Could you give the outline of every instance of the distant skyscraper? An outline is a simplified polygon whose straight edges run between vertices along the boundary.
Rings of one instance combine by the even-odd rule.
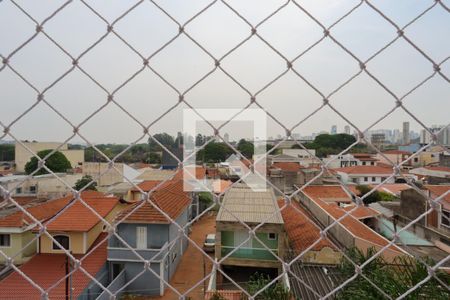
[[[344,129],[344,133],[346,134],[350,134],[350,126],[349,125],[345,125]]]
[[[229,142],[229,135],[230,134],[226,133],[225,132],[224,137],[225,142]]]
[[[333,134],[337,134],[337,126],[336,125],[332,125],[330,133]]]
[[[403,133],[403,138],[402,143],[405,144],[409,144],[410,142],[410,129],[409,122],[403,122],[403,130],[402,135]]]

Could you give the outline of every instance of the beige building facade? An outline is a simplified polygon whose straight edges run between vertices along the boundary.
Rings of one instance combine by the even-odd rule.
[[[16,172],[25,172],[25,165],[31,158],[33,155],[28,151],[30,150],[35,153],[44,150],[51,149],[55,149],[59,147],[62,143],[54,142],[22,142],[22,144],[18,143],[15,144],[15,156]],[[64,144],[57,150],[64,154],[71,164],[72,168],[82,165],[84,162],[84,150],[69,150],[67,144]]]

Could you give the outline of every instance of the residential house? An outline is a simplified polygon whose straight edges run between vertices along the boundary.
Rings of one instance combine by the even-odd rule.
[[[322,238],[320,232],[322,228],[313,221],[313,216],[296,201],[292,201],[289,205],[285,206],[284,200],[280,199],[278,203],[283,218],[285,231],[286,231],[289,243],[289,249],[292,249],[291,257],[297,257],[298,255],[303,254],[299,259],[301,261],[305,263],[320,264],[339,264],[341,260],[342,255],[334,244],[328,237]],[[316,243],[319,239],[320,241]]]
[[[322,160],[326,163],[328,168],[334,169],[335,168],[339,168],[357,166],[375,166],[379,160],[372,155],[365,153],[352,153],[354,154],[347,153],[349,154],[335,155],[329,155]]]
[[[394,169],[380,166],[355,166],[351,167],[347,167],[334,169],[332,170],[343,183],[348,184],[356,184],[361,185],[374,184],[378,184],[384,181],[389,178],[386,183],[395,183],[395,177],[388,178],[393,174],[393,170]]]
[[[36,235],[31,231],[37,225],[30,217],[21,210],[14,208],[9,208],[1,212],[0,219],[0,250],[6,255],[14,258],[14,263],[19,265],[29,260],[37,251],[37,244]],[[45,202],[29,204],[24,206],[24,209],[36,219],[40,222],[45,222],[66,206],[70,202],[70,197],[61,198],[53,200],[49,200]],[[4,264],[6,260],[4,256],[0,256],[0,264]]]
[[[412,154],[411,152],[398,150],[388,150],[382,152],[383,156],[379,153],[376,154],[376,158],[383,164],[392,165],[392,163],[397,164],[397,165],[403,162],[409,158]],[[412,164],[411,160],[410,160],[403,164],[403,168],[407,169],[411,168]]]
[[[191,200],[187,193],[183,191],[183,182],[179,180],[174,180],[166,183],[151,194],[150,203],[145,200],[139,201],[122,211],[115,219],[117,236],[111,236],[108,245],[108,259],[110,274],[108,289],[113,292],[126,285],[124,292],[151,295],[164,295],[165,282],[168,282],[175,272],[181,257],[188,245],[187,239],[179,229],[183,227],[183,232],[187,235],[189,229],[185,227],[188,221]],[[144,271],[145,261],[149,261],[149,267],[152,271],[148,269]],[[100,299],[109,299],[105,292]],[[166,218],[165,213],[171,219]]]
[[[297,198],[301,205],[307,209],[320,224],[324,228],[334,224],[330,228],[328,232],[339,245],[341,247],[349,248],[355,247],[365,252],[370,248],[374,248],[379,251],[387,246],[382,255],[389,261],[400,255],[407,255],[404,250],[395,245],[388,246],[389,241],[375,231],[377,225],[376,220],[380,213],[368,207],[357,207],[353,204],[349,206],[343,203],[352,203],[351,196],[340,186],[306,186]]]
[[[437,198],[442,197],[441,199],[433,211],[425,215],[424,217],[417,221],[418,225],[441,232],[448,237],[450,233],[450,185],[424,185],[422,190],[419,192],[412,188],[405,190],[401,192],[400,215],[408,220],[414,220],[429,210],[431,206],[429,199],[433,200]]]
[[[425,166],[427,167],[422,167],[413,169],[409,171],[409,173],[415,175],[421,180],[429,184],[449,184],[450,182],[450,167],[438,166]]]
[[[273,191],[269,189],[263,192],[257,192],[243,184],[237,184],[230,189],[225,195],[216,219],[216,241],[215,256],[219,260],[226,256],[227,258],[220,264],[223,266],[235,266],[259,268],[269,268],[281,270],[282,266],[275,256],[284,257],[285,245],[285,235],[283,219],[279,211],[278,206]],[[262,223],[263,225],[258,227],[255,236],[250,236],[248,229],[240,222],[244,223],[251,228],[254,228]]]
[[[67,205],[52,217],[44,222],[45,229],[52,238],[51,240],[47,234],[39,234],[40,228],[36,225],[33,231],[37,234],[37,254],[27,262],[23,264],[20,268],[30,279],[41,287],[50,299],[64,299],[66,290],[65,281],[60,279],[66,275],[66,264],[70,274],[69,278],[70,286],[68,290],[72,299],[94,299],[102,292],[102,289],[96,282],[106,285],[108,277],[108,271],[106,263],[106,248],[107,234],[104,233],[106,225],[99,217],[109,222],[113,220],[116,213],[124,207],[117,198],[105,196],[97,192],[86,192],[81,194],[81,200],[70,197],[65,198]],[[31,299],[42,299],[43,295],[20,274],[13,271],[0,282],[0,294],[10,298]],[[92,278],[88,276],[84,272],[77,268],[78,263],[70,258],[66,251],[76,259],[80,265]]]
[[[307,183],[314,184],[321,184],[321,178],[314,179],[320,172],[320,170],[316,168],[308,168],[303,166],[296,162],[274,162],[269,168],[269,179],[278,189],[284,193],[289,193],[295,191],[296,187],[294,186],[299,186],[303,185]],[[315,180],[312,182],[310,181]]]

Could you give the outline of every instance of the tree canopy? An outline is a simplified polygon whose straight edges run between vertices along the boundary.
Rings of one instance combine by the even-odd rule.
[[[92,190],[97,191],[96,185],[97,187],[97,182],[93,181],[93,178],[89,175],[84,175],[81,179],[77,180],[74,187],[73,188],[79,191],[80,190],[86,186],[85,190]],[[89,186],[86,185],[90,184],[89,185]]]
[[[356,138],[352,135],[341,133],[343,134],[321,134],[315,137],[314,141],[305,145],[307,148],[316,150],[316,155],[320,157],[324,157],[330,154],[337,154],[347,148],[351,145],[356,142]]]
[[[58,151],[57,151],[47,158],[45,164],[47,168],[54,172],[65,172],[72,168],[71,164],[64,154]],[[30,174],[35,171],[38,167],[38,159],[34,156],[25,164],[25,173]],[[45,157],[54,150],[49,149],[43,150],[38,152],[37,154],[41,159]],[[39,175],[46,174],[49,172],[44,168],[43,167],[33,175]]]
[[[253,157],[254,151],[254,144],[250,142],[245,140],[246,139],[242,139],[238,142],[237,146],[237,150],[244,156],[249,159],[250,159]]]

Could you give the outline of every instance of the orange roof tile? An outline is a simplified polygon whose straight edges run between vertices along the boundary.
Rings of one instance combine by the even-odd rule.
[[[47,231],[79,231],[83,232],[88,231],[98,223],[101,221],[98,216],[87,207],[81,201],[75,200],[76,202],[54,219],[50,220],[46,225]],[[105,197],[107,196],[99,197],[97,196],[90,198],[82,196],[83,201],[99,215],[104,218],[108,215],[119,202],[118,197]]]
[[[381,215],[381,213],[369,207],[362,206],[357,208],[351,212],[351,215],[357,219],[363,219],[376,217],[380,215]],[[351,211],[356,206],[352,205],[350,206],[343,207],[341,208],[345,211]]]
[[[137,185],[142,191],[147,192],[151,191],[152,190],[159,184],[163,181],[159,180],[147,180],[142,182]],[[139,192],[140,190],[135,187],[134,187],[130,190],[134,192]]]
[[[232,181],[228,180],[224,180],[218,179],[213,181],[213,189],[214,193],[220,194],[224,192],[228,187],[232,185]]]
[[[312,221],[310,216],[297,202],[293,201],[290,205],[284,208],[281,212],[284,223],[284,227],[288,235],[292,247],[297,255],[315,243],[319,239],[321,238],[320,233],[320,228]],[[329,247],[335,249],[334,245],[327,239],[323,239],[312,248],[313,251],[319,251],[325,247]],[[284,206],[284,200],[278,200],[278,204],[280,208]]]
[[[33,217],[42,222],[45,221],[53,216],[68,204],[72,196],[62,198],[53,200],[49,200],[26,208],[26,211],[32,215]],[[0,227],[21,227],[30,225],[33,223],[31,218],[21,211],[16,211],[12,213],[12,214],[0,217]]]
[[[352,202],[352,199],[350,195],[346,193],[346,191],[339,185],[312,185],[304,188],[303,192],[306,193],[312,197],[315,197],[322,200],[326,202]],[[349,188],[352,186],[348,186]]]
[[[65,266],[66,254],[38,254],[20,267],[20,270],[26,274],[33,281],[45,290],[55,284],[65,276]],[[14,271],[0,282],[0,298],[5,299],[26,299],[28,300],[41,299],[41,293],[21,275]],[[100,245],[82,260],[81,266],[94,278],[106,262],[107,257],[106,242],[100,243],[106,238],[106,234],[102,232],[91,247],[93,250],[99,243]],[[71,277],[72,289],[73,287],[72,296],[76,300],[92,280],[80,270],[75,270]],[[65,299],[65,281],[63,280],[49,291],[49,299]],[[84,255],[74,255],[75,258],[81,259]]]
[[[284,171],[293,172],[297,172],[301,169],[303,168],[299,163],[293,162],[276,162],[272,164],[270,168],[276,168],[280,169]]]
[[[383,247],[388,244],[388,240],[387,240],[351,215],[348,215],[338,222],[356,237],[370,242],[376,245]],[[320,207],[327,212],[327,214],[336,220],[342,217],[346,212],[341,208],[336,205],[331,205],[321,200],[317,190],[315,194],[307,191],[309,190],[304,190],[303,193],[316,203]],[[403,252],[396,246],[392,244],[389,248],[393,250],[399,252]]]
[[[449,190],[450,190],[450,185],[425,185],[425,188],[429,190],[431,192],[431,196],[434,198],[437,198],[445,193]],[[445,196],[443,197],[443,201],[450,203],[450,192]]]
[[[388,168],[384,167],[377,165],[379,166],[357,166],[338,168],[332,170],[336,172],[341,172],[349,174],[382,174],[389,175],[393,173],[393,172],[392,168]]]
[[[152,193],[150,197],[154,204],[158,206],[160,210],[164,211],[171,219],[175,220],[186,208],[190,204],[191,200],[188,195],[183,189],[183,180],[176,180],[169,182]],[[132,223],[170,223],[170,221],[159,211],[151,204],[146,202],[124,220],[121,222]],[[116,218],[116,220],[121,220],[134,209],[142,203],[139,201],[122,211]]]
[[[182,179],[184,174],[184,170],[185,170],[190,174],[187,174],[187,178],[190,179],[194,179],[191,177],[194,177],[194,173],[193,166],[186,166],[182,169],[178,170],[173,179]],[[195,166],[195,178],[199,180],[202,179],[204,179],[206,176],[206,168],[202,166]]]

